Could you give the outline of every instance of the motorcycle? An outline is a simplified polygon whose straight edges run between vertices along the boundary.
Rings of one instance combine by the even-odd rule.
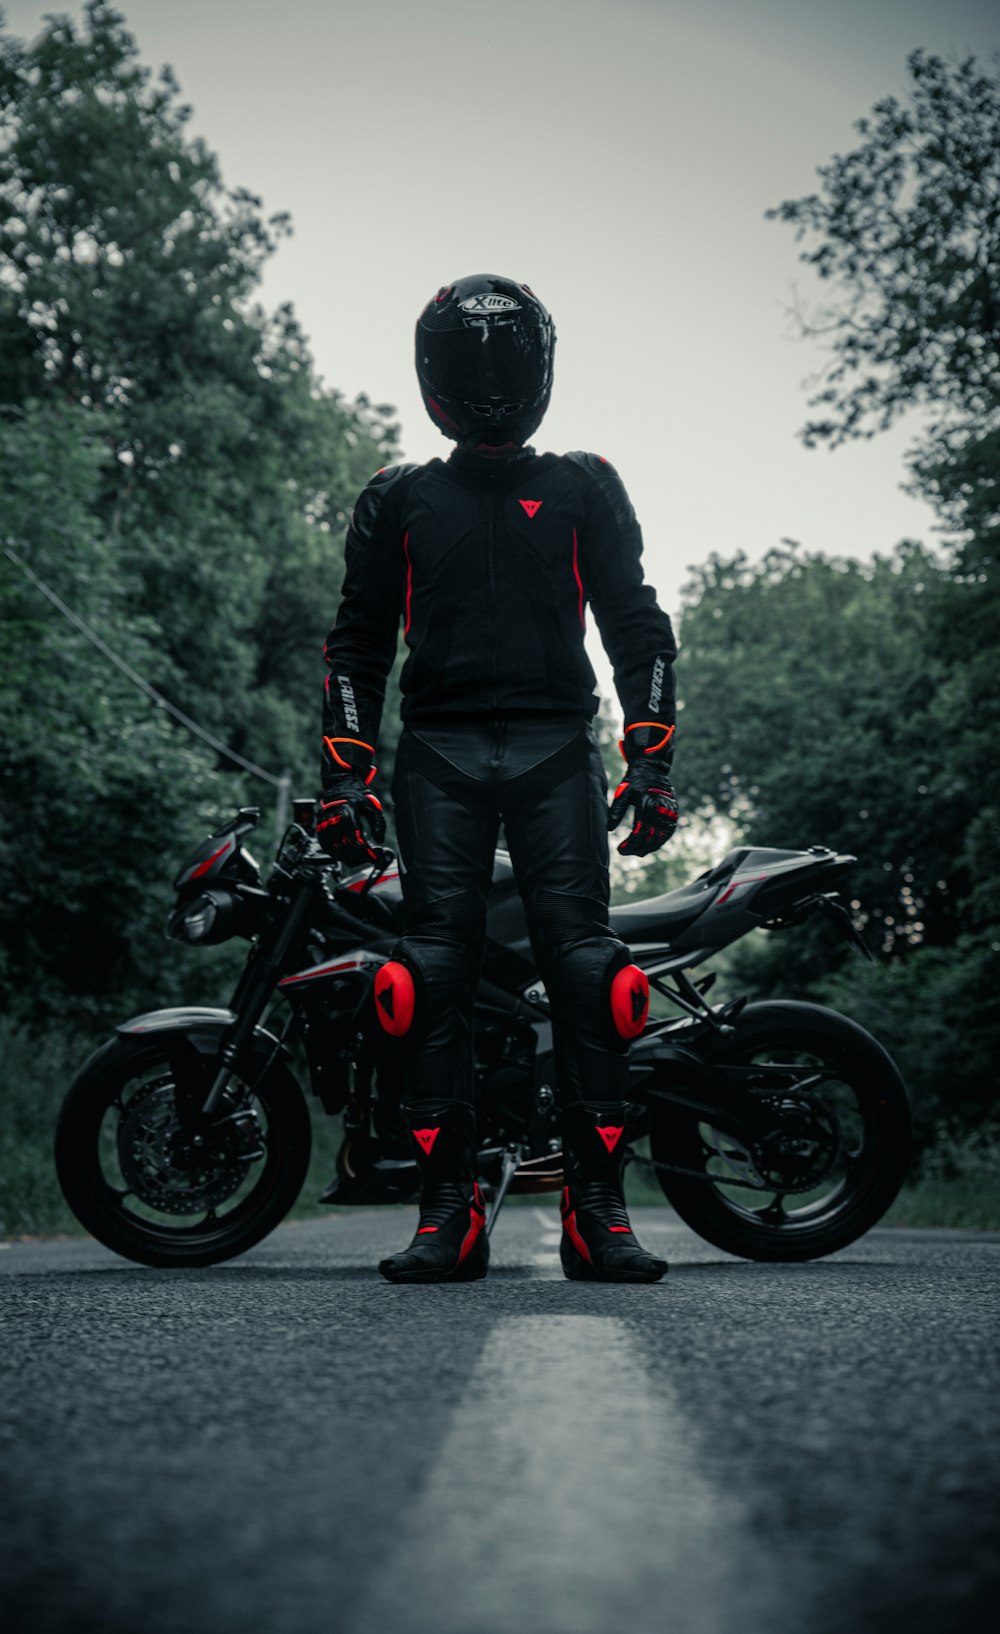
[[[205,1266],[241,1254],[279,1225],[301,1193],[311,1155],[311,1117],[291,1046],[299,1040],[311,1091],[325,1114],[344,1118],[335,1175],[320,1201],[344,1205],[413,1201],[419,1184],[398,1112],[402,1083],[399,1047],[375,1013],[374,980],[402,929],[402,895],[393,852],[380,847],[371,869],[345,873],[314,840],[312,800],[297,801],[266,884],[245,843],[260,814],[246,807],[193,850],[178,873],[168,934],[195,948],[246,937],[251,950],[227,1008],[167,1008],[132,1017],[88,1059],[66,1093],[55,1135],[55,1161],[62,1192],[82,1226],[131,1261],[155,1266]],[[804,851],[741,846],[679,890],[611,907],[610,922],[648,978],[658,1009],[629,1050],[629,1162],[646,1167],[679,1217],[715,1247],[755,1261],[803,1261],[841,1250],[877,1223],[895,1197],[908,1168],[910,1117],[907,1091],[890,1056],[866,1030],[832,1009],[796,1000],[709,1002],[714,973],[691,973],[756,927],[784,930],[819,912],[871,959],[838,889],[855,858],[816,845]],[[479,1131],[478,1171],[492,1229],[507,1194],[559,1190],[562,1172],[550,1018],[509,856],[498,849],[488,910],[487,944],[475,1012],[475,1068]],[[280,1027],[270,1025],[276,997],[287,1005]]]

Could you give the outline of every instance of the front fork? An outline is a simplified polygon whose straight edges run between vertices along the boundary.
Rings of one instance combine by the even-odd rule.
[[[309,878],[296,882],[289,907],[272,947],[265,952],[261,951],[248,968],[238,987],[234,1003],[236,1018],[224,1036],[220,1051],[221,1065],[202,1108],[203,1115],[210,1119],[218,1109],[235,1073],[237,1063],[267,1006],[278,980],[283,973],[289,952],[312,909],[317,884]]]

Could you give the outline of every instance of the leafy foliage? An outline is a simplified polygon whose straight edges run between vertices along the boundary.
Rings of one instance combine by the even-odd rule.
[[[850,1015],[873,1032],[903,1066],[914,1103],[918,1146],[948,1145],[970,1127],[981,1127],[997,1120],[996,1053],[1000,1022],[1000,942],[987,943],[965,932],[948,948],[925,948],[909,959],[896,958],[872,967],[852,958],[816,985],[815,997]]]
[[[919,434],[909,454],[911,486],[933,504],[952,543],[939,555],[909,544],[866,568],[784,549],[759,565],[714,559],[696,578],[682,629],[690,668],[684,718],[687,767],[702,801],[730,811],[758,843],[827,843],[859,853],[856,893],[888,964],[872,973],[837,960],[814,934],[783,959],[790,983],[847,1008],[885,1037],[918,1094],[923,1139],[955,1119],[975,1120],[997,1102],[994,1063],[1000,1043],[994,964],[1000,941],[1000,694],[1000,204],[1000,79],[971,60],[954,65],[919,50],[910,56],[911,101],[886,98],[857,126],[861,143],[820,168],[821,190],[768,213],[795,226],[805,261],[833,288],[833,298],[803,328],[828,338],[832,357],[802,435],[808,446],[873,435],[910,410],[920,409]],[[773,983],[779,951],[745,949],[742,971],[764,987]]]
[[[684,705],[681,730],[686,801],[731,815],[751,843],[795,848],[819,843],[860,856],[856,890],[870,916],[882,923],[877,940],[890,954],[920,943],[948,941],[955,935],[955,900],[966,886],[953,849],[953,833],[970,819],[968,791],[940,774],[940,739],[934,719],[943,670],[930,637],[934,597],[943,575],[939,562],[919,545],[907,545],[869,565],[808,554],[794,548],[775,549],[756,565],[740,554],[728,561],[715,556],[694,573],[682,622]]]
[[[837,298],[804,327],[829,336],[834,360],[812,405],[826,412],[803,428],[807,444],[870,435],[915,407],[923,410],[921,431],[910,452],[911,488],[933,504],[953,541],[946,592],[936,598],[932,643],[948,673],[940,685],[937,723],[953,776],[966,791],[974,791],[976,811],[955,834],[955,848],[971,885],[967,908],[972,922],[984,926],[1000,921],[1000,697],[996,684],[1000,614],[1000,76],[969,59],[956,65],[919,50],[908,58],[913,90],[909,106],[887,97],[858,126],[861,145],[820,168],[821,192],[783,204],[768,214],[795,225],[797,237],[809,241],[801,257],[837,289]]]
[[[204,820],[225,797],[224,783],[204,755],[45,603],[14,566],[2,559],[3,595],[8,614],[3,635],[0,719],[6,749],[0,793],[0,859],[7,884],[0,916],[0,947],[11,978],[11,1008],[85,1019],[102,993],[148,994],[164,959],[149,954],[162,943],[163,904],[147,894],[151,859],[173,856],[199,805]],[[76,408],[34,406],[0,418],[0,487],[4,494],[5,533],[71,601],[90,624],[114,631],[122,655],[139,670],[148,667],[154,621],[129,619],[114,554],[93,512],[104,454]]]
[[[823,191],[779,206],[768,215],[795,225],[797,238],[811,241],[801,258],[839,290],[840,300],[821,309],[811,327],[828,335],[835,358],[813,405],[829,412],[806,425],[803,435],[808,443],[872,434],[918,404],[928,404],[937,420],[954,411],[978,441],[984,420],[996,412],[1000,395],[1000,296],[995,277],[1000,258],[1000,82],[970,59],[955,66],[919,49],[908,58],[913,90],[910,106],[888,96],[855,126],[863,140],[858,147],[819,168]]]
[[[683,789],[688,804],[729,814],[747,844],[799,848],[818,843],[858,857],[847,883],[856,918],[882,961],[874,970],[862,965],[818,918],[784,936],[762,932],[733,948],[728,976],[736,991],[809,997],[842,1009],[872,1030],[894,1054],[916,1097],[920,1138],[931,1141],[942,1126],[978,1120],[997,1104],[995,1064],[1000,1038],[995,966],[1000,937],[984,923],[983,880],[969,865],[984,849],[982,786],[988,756],[979,725],[954,721],[955,703],[980,665],[977,655],[944,649],[938,638],[947,607],[968,588],[954,583],[945,562],[910,543],[868,565],[828,559],[785,547],[756,564],[713,557],[693,578],[681,624]]]
[[[262,218],[257,197],[223,185],[215,155],[185,131],[189,116],[169,69],[154,81],[120,15],[101,0],[89,0],[82,24],[54,17],[30,46],[0,33],[0,484],[4,542],[26,561],[144,677],[234,750],[276,774],[287,765],[308,793],[314,788],[321,651],[344,569],[340,537],[353,498],[396,441],[390,411],[321,388],[292,309],[269,314],[252,300],[263,264],[288,226],[285,217]],[[13,615],[5,630],[0,710],[10,747],[0,798],[0,854],[14,883],[0,925],[0,954],[22,985],[11,1006],[38,1019],[67,1006],[95,1015],[158,999],[178,955],[161,940],[169,877],[203,825],[267,792],[163,716],[3,560],[4,591]]]

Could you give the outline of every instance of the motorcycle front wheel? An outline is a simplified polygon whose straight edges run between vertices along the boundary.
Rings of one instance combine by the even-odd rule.
[[[852,1243],[881,1219],[897,1195],[910,1163],[911,1119],[906,1087],[889,1055],[868,1032],[839,1013],[817,1005],[780,1001],[749,1006],[738,1021],[735,1034],[713,1046],[707,1064],[792,1068],[779,1092],[763,1086],[761,1096],[773,1113],[773,1127],[757,1139],[741,1138],[721,1112],[717,1124],[683,1105],[652,1098],[650,1148],[661,1190],[680,1217],[708,1242],[732,1254],[758,1261],[802,1261],[828,1255]]]
[[[309,1163],[312,1136],[309,1111],[297,1080],[262,1038],[227,1091],[217,1115],[206,1123],[197,1115],[220,1065],[215,1054],[199,1052],[183,1034],[164,1032],[145,1038],[121,1034],[93,1054],[71,1085],[60,1112],[55,1139],[55,1164],[62,1191],[77,1220],[99,1241],[132,1261],[155,1267],[206,1266],[235,1257],[262,1239],[285,1217],[300,1192]]]

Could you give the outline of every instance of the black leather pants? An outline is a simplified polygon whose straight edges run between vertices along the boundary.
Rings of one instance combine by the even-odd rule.
[[[413,970],[417,992],[417,1013],[412,1035],[404,1041],[406,1098],[444,1097],[473,1102],[473,1001],[484,949],[487,899],[501,820],[527,916],[533,949],[551,1004],[556,1075],[561,1100],[614,1100],[626,1097],[628,1047],[613,1025],[608,995],[612,977],[631,959],[627,947],[608,929],[607,783],[594,730],[584,716],[546,715],[497,721],[465,718],[403,727],[392,784],[405,913],[405,931],[393,954]]]

